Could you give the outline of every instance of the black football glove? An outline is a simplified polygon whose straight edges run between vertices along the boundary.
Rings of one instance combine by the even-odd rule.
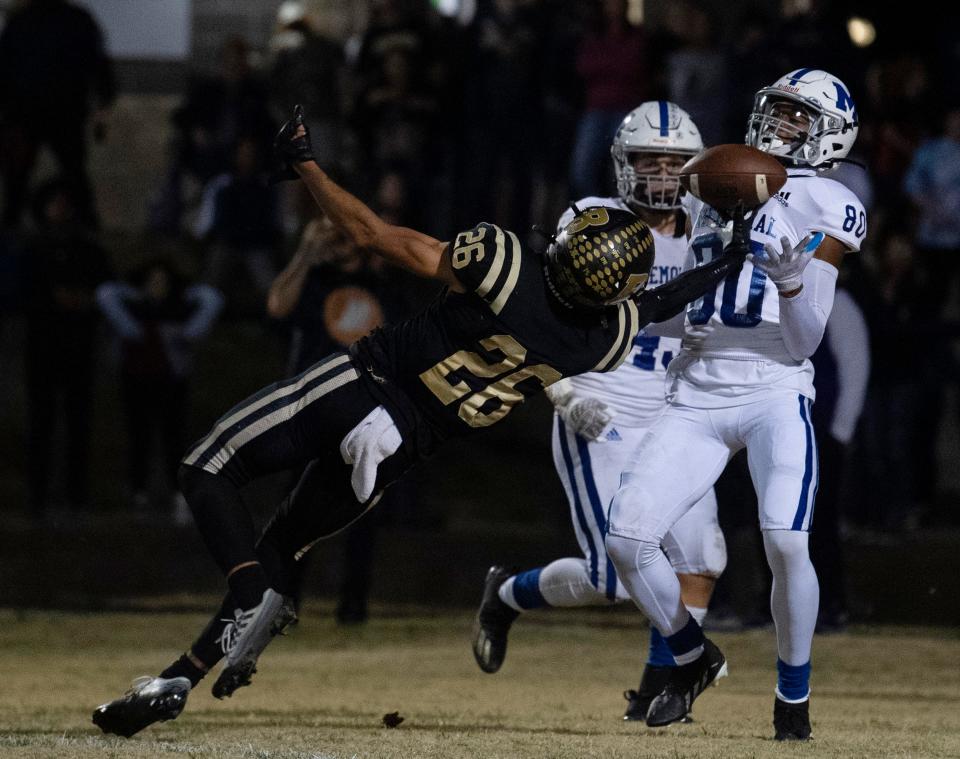
[[[298,179],[299,176],[292,166],[296,164],[315,160],[312,150],[308,128],[304,122],[304,114],[302,105],[297,104],[294,109],[293,117],[282,126],[274,140],[273,151],[276,167],[271,177],[273,182]],[[303,133],[297,137],[300,127],[304,128]]]
[[[738,203],[735,209],[726,215],[733,220],[733,227],[731,240],[724,248],[724,253],[747,255],[750,251],[750,231],[757,209],[745,210],[742,203]]]

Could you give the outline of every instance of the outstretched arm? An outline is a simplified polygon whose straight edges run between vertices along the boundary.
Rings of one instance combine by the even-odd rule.
[[[669,282],[654,289],[643,291],[637,299],[641,324],[666,321],[680,313],[686,304],[698,298],[733,272],[737,272],[743,264],[747,251],[728,246],[724,254],[708,263],[682,273]]]
[[[303,109],[297,105],[293,119],[284,125],[277,137],[275,148],[281,160],[293,168],[305,184],[319,206],[341,232],[356,246],[370,251],[419,276],[438,280],[455,290],[462,290],[452,271],[449,256],[443,255],[447,244],[418,231],[386,223],[361,201],[338,185],[318,166],[313,157],[307,130],[303,122]]]

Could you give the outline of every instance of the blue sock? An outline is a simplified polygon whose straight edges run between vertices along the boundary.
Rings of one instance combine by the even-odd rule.
[[[539,588],[539,580],[543,568],[539,568],[518,574],[514,577],[513,592],[514,598],[519,606],[525,610],[545,607],[549,605],[543,596]]]
[[[665,638],[667,644],[674,658],[677,665],[684,665],[697,659],[703,653],[703,642],[704,638],[702,628],[690,615],[687,624],[678,632]]]
[[[649,647],[648,664],[661,667],[675,667],[676,665],[673,654],[665,639],[656,627],[651,627]]]
[[[778,658],[777,664],[778,676],[777,694],[784,700],[794,702],[805,700],[809,695],[809,680],[811,669],[811,662],[796,666],[787,664]]]

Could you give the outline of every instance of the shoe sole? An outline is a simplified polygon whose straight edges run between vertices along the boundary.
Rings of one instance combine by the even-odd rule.
[[[491,662],[485,651],[484,643],[490,642],[491,638],[484,632],[480,617],[479,610],[474,622],[472,649],[476,662],[482,671],[489,674],[494,674],[501,668],[505,658],[505,645],[503,655],[498,662]],[[484,590],[481,601],[481,610],[483,609],[488,593],[488,589],[492,582],[491,573],[494,568],[490,568],[484,581]],[[501,567],[497,578],[497,588],[510,577],[510,573]]]
[[[293,605],[284,600],[271,624],[270,637],[264,646],[258,650],[250,651],[233,664],[225,667],[212,687],[212,694],[218,699],[230,697],[238,688],[250,685],[252,681],[252,676],[256,671],[256,666],[259,656],[274,637],[279,634],[297,618]]]
[[[154,718],[144,721],[142,720],[134,725],[120,715],[110,713],[109,709],[112,703],[103,705],[97,708],[92,715],[92,722],[106,734],[113,734],[123,737],[128,738],[154,723],[176,719],[182,712],[185,707],[190,688],[186,689],[178,689],[161,697],[156,697],[148,707]]]
[[[492,647],[491,639],[484,632],[478,621],[476,625],[473,644],[473,654],[478,665],[483,672],[490,674],[495,674],[501,667],[505,656],[498,662],[491,662],[485,655],[484,648],[488,645]]]
[[[715,687],[719,684],[718,681],[723,678],[728,676],[728,665],[725,659],[720,668],[710,682],[698,696],[702,695],[706,688]],[[690,711],[686,715],[667,721],[654,723],[646,722],[648,727],[664,727],[672,724],[694,721],[690,717]]]

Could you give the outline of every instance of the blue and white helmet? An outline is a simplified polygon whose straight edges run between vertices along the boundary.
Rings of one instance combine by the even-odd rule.
[[[674,154],[688,159],[703,151],[703,142],[698,129],[687,112],[675,104],[667,101],[649,101],[643,103],[628,114],[617,130],[611,148],[619,196],[631,209],[643,208],[660,211],[679,208],[681,191],[678,176],[663,177],[660,173],[648,174],[635,171],[632,158],[637,154]]]
[[[839,79],[825,71],[803,68],[782,77],[772,85],[761,89],[756,93],[753,109],[747,124],[746,144],[798,165],[812,167],[828,166],[834,161],[846,157],[855,142],[859,127],[857,110],[847,87]],[[792,115],[786,108],[793,109]]]

